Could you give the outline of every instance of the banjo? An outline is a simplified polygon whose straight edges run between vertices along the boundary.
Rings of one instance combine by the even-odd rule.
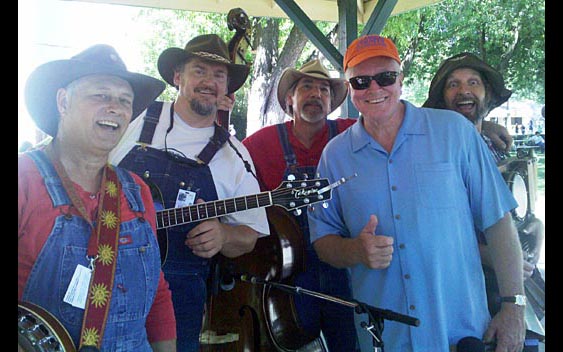
[[[18,304],[18,352],[75,352],[76,348],[68,332],[64,327],[51,313],[37,305],[29,302],[19,301]]]

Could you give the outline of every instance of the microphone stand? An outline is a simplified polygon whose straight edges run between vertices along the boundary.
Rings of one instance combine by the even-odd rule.
[[[382,337],[385,319],[394,321],[413,326],[419,326],[420,322],[417,318],[395,312],[390,310],[378,308],[356,300],[349,301],[333,296],[302,288],[298,286],[293,286],[276,282],[262,279],[252,275],[240,274],[240,281],[256,284],[267,285],[287,292],[293,294],[304,294],[340,304],[350,307],[355,308],[356,314],[367,314],[369,323],[361,322],[360,326],[371,335],[373,340],[374,352],[384,352],[384,343]]]

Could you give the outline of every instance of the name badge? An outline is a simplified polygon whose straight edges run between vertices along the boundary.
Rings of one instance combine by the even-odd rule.
[[[176,199],[175,208],[179,208],[184,207],[191,205],[193,205],[195,201],[196,194],[195,192],[182,189],[179,189],[178,194]]]
[[[86,305],[87,298],[90,282],[92,271],[88,268],[82,265],[77,265],[74,273],[68,288],[63,299],[63,301],[72,305],[72,306],[84,309]]]

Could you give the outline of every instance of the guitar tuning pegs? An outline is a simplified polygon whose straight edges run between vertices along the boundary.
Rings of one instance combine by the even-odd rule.
[[[320,173],[317,172],[315,175],[315,178],[318,179],[320,178]]]
[[[324,201],[325,202],[322,202],[323,209],[324,207],[325,209],[328,208],[329,204],[328,206],[328,202]]]
[[[302,175],[302,179],[304,180],[307,180],[309,178],[307,173],[305,173]]]
[[[294,181],[296,179],[295,175],[291,174],[290,173],[287,177],[287,180],[290,181]]]
[[[294,213],[295,216],[300,216],[302,212],[302,210],[300,209],[295,209],[293,213]]]

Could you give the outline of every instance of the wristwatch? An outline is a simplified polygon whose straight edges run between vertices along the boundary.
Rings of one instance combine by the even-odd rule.
[[[500,297],[499,299],[502,304],[502,302],[513,303],[519,306],[525,306],[527,302],[526,296],[524,295],[513,295],[515,296],[510,296]]]

